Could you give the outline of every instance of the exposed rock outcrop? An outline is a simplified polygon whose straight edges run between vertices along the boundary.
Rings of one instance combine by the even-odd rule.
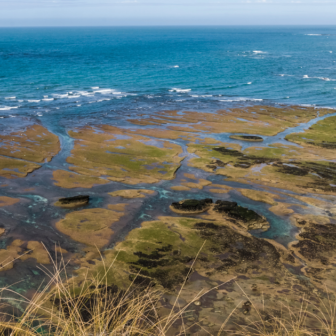
[[[86,195],[80,195],[76,196],[63,198],[60,198],[58,202],[55,203],[56,206],[64,207],[69,208],[77,207],[86,205],[89,203],[90,199],[90,197]]]
[[[189,199],[191,200],[186,200],[179,202],[172,203],[171,207],[170,207],[174,212],[181,213],[189,213],[187,214],[195,213],[193,214],[205,212],[210,209],[210,207],[213,203],[213,199],[205,199],[201,200]]]
[[[259,229],[263,230],[267,230],[270,226],[267,220],[264,216],[260,215],[254,211],[244,207],[240,206],[235,202],[225,201],[218,200],[214,207],[214,211],[223,214],[243,222],[248,226],[248,230],[255,230]]]

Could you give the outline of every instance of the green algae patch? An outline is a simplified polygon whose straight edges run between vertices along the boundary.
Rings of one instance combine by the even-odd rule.
[[[121,288],[127,288],[133,282],[139,286],[147,286],[151,283],[172,291],[185,280],[189,273],[195,272],[216,281],[221,281],[229,274],[233,275],[246,272],[254,277],[262,274],[283,271],[283,267],[280,260],[285,252],[280,252],[271,243],[253,236],[236,228],[231,228],[231,224],[223,219],[219,221],[189,218],[159,217],[158,220],[142,223],[141,228],[135,229],[130,232],[123,242],[118,243],[113,250],[106,251],[104,255],[104,263],[109,264],[113,262],[113,266],[107,276],[107,282],[116,284]],[[89,275],[97,276],[100,272],[104,274],[103,262],[95,259],[95,265],[78,269],[78,277],[73,279],[76,284],[85,278],[89,267]],[[193,261],[195,261],[192,270],[190,267]],[[241,271],[248,266],[249,270]],[[198,259],[194,260],[198,254]]]
[[[192,189],[186,186],[173,186],[169,189],[171,189],[175,191],[189,191]]]
[[[7,197],[5,196],[0,196],[0,207],[8,206],[13,205],[19,202],[20,200],[16,198]]]
[[[41,166],[35,163],[15,159],[11,158],[3,157],[0,154],[0,176],[10,179],[17,178],[22,178],[27,176],[28,174],[41,167]]]
[[[32,258],[36,259],[36,262],[40,264],[49,264],[51,263],[49,254],[44,245],[41,243],[37,241],[29,241],[27,244],[26,249],[29,250],[29,253],[24,255],[19,259],[23,261]]]
[[[45,248],[40,242],[34,241],[25,242],[19,239],[15,239],[6,249],[0,249],[0,271],[4,271],[12,269],[16,260],[20,260],[24,261],[28,259],[32,258],[36,259],[36,262],[42,264],[50,264],[50,260],[48,251]]]
[[[70,213],[62,220],[56,223],[56,228],[61,232],[69,236],[74,240],[82,243],[100,248],[107,244],[113,232],[110,228],[111,225],[119,220],[123,215],[123,213],[97,208],[99,209],[87,209]]]
[[[21,159],[33,162],[39,162],[50,161],[52,157],[58,153],[60,149],[60,145],[58,137],[54,134],[50,132],[44,127],[40,125],[34,125],[28,127],[25,129],[18,132],[5,135],[0,135],[0,155]]]
[[[120,190],[109,193],[110,196],[115,197],[120,197],[132,199],[135,198],[144,198],[148,195],[152,195],[155,194],[155,191],[151,190],[139,189],[129,189],[127,190]]]
[[[327,149],[336,149],[336,135],[335,131],[336,125],[336,116],[330,117],[321,120],[312,126],[307,130],[301,133],[296,133],[290,134],[286,136],[286,140],[294,142],[303,145],[311,145],[316,146]]]
[[[197,155],[199,157],[189,160],[188,165],[221,175],[223,175],[232,180],[242,182],[250,181],[255,183],[264,184],[303,193],[307,192],[332,193],[336,193],[336,176],[335,172],[336,166],[335,162],[321,161],[329,157],[334,159],[334,155],[330,149],[306,147],[301,148],[279,144],[273,144],[268,147],[251,147],[242,152],[239,145],[233,146],[230,144],[221,143],[216,146],[211,145],[191,144],[188,147],[188,151]]]
[[[109,183],[109,181],[101,178],[83,175],[78,174],[62,170],[57,170],[53,172],[53,179],[55,182],[54,184],[62,188],[72,189],[73,188],[91,188],[96,185],[101,185]]]
[[[274,200],[275,195],[267,192],[254,190],[252,189],[237,189],[237,191],[238,191],[244,196],[255,201],[262,202],[272,205],[275,205],[276,203]]]
[[[138,125],[159,125],[176,124],[179,126],[166,126],[169,131],[179,132],[184,135],[198,132],[209,133],[239,133],[267,135],[272,136],[290,127],[294,127],[315,118],[319,115],[324,115],[330,113],[330,110],[324,109],[320,109],[298,106],[281,106],[277,107],[265,106],[252,106],[254,107],[239,108],[228,110],[220,110],[215,113],[209,113],[189,111],[163,111],[158,113],[154,116],[149,116],[143,115],[141,121],[132,119],[128,121]],[[174,133],[173,137],[179,136]]]
[[[180,146],[167,141],[157,140],[153,141],[143,136],[136,135],[119,128],[105,125],[97,128],[87,127],[74,131],[70,131],[69,135],[75,139],[75,146],[67,160],[72,165],[69,169],[83,176],[95,177],[97,178],[102,177],[109,180],[130,184],[147,183],[155,183],[161,180],[170,180],[174,178],[176,170],[180,167],[182,150]]]
[[[131,231],[123,242],[117,244],[113,250],[105,253],[106,261],[110,260],[114,260],[114,265],[108,276],[110,282],[117,284],[123,288],[127,288],[134,280],[137,285],[146,285],[152,282],[162,286],[168,289],[172,289],[183,281],[190,269],[186,264],[196,256],[198,251],[203,244],[203,240],[194,229],[194,224],[199,220],[183,218],[160,217],[159,220],[142,223],[142,227]],[[101,270],[102,264],[96,261],[96,267],[92,268],[93,274],[97,274]],[[79,270],[79,274],[83,274],[84,270]]]
[[[60,150],[60,145],[58,137],[54,134],[50,132],[44,127],[40,125],[33,125],[23,129],[18,132],[7,134],[0,134],[0,176],[11,178],[25,177],[29,173],[41,167],[36,163],[49,162]]]

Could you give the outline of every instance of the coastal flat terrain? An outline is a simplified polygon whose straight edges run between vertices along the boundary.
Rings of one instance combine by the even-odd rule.
[[[72,275],[69,280],[76,287],[104,270],[104,265],[113,264],[107,275],[107,282],[124,289],[133,284],[142,288],[151,284],[166,294],[161,308],[163,313],[171,307],[182,285],[184,286],[178,302],[182,306],[199,296],[185,324],[200,335],[219,330],[226,317],[238,306],[228,327],[234,329],[235,323],[246,324],[258,317],[257,311],[264,309],[265,315],[278,315],[281,304],[299,309],[303,297],[315,303],[335,294],[336,232],[336,119],[334,110],[297,106],[260,106],[256,105],[209,112],[185,111],[160,111],[155,114],[126,118],[126,125],[103,124],[87,125],[67,129],[68,143],[44,126],[33,122],[19,130],[0,133],[0,231],[2,244],[0,252],[3,281],[14,281],[20,271],[28,280],[17,286],[23,293],[31,290],[44,274],[36,269],[36,264],[51,265],[51,258],[63,257]],[[67,197],[86,195],[82,202]],[[247,302],[253,302],[253,310]]]

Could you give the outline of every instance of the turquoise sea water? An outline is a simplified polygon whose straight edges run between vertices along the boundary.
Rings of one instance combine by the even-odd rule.
[[[233,27],[105,28],[0,28],[0,117],[4,118],[18,115],[31,116],[41,119],[51,118],[73,120],[80,118],[96,118],[120,116],[164,109],[193,109],[202,110],[224,108],[235,102],[261,103],[308,104],[336,107],[336,27]]]

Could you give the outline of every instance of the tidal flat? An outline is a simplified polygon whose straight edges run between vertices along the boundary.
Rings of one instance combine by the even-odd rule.
[[[103,271],[104,265],[114,263],[107,275],[107,282],[125,290],[132,283],[141,288],[150,284],[164,291],[165,299],[161,304],[162,311],[170,308],[183,283],[187,280],[179,300],[182,305],[191,300],[201,289],[205,291],[215,288],[201,298],[199,304],[193,306],[193,317],[184,322],[199,334],[217,331],[233,309],[239,307],[228,327],[234,329],[235,323],[245,324],[258,317],[255,311],[241,306],[247,295],[257,308],[266,307],[270,315],[277,315],[280,303],[298,308],[303,296],[314,303],[335,293],[336,225],[336,119],[334,110],[313,107],[291,106],[260,106],[256,105],[209,112],[199,111],[162,111],[149,115],[125,118],[125,124],[91,124],[68,126],[65,135],[59,136],[46,126],[30,120],[22,129],[0,131],[0,281],[2,286],[16,283],[12,288],[21,293],[35,292],[45,276],[37,266],[52,267],[50,258],[57,260],[61,254],[68,265],[70,281],[75,287]],[[62,206],[67,198],[86,195],[85,199],[77,198]]]

